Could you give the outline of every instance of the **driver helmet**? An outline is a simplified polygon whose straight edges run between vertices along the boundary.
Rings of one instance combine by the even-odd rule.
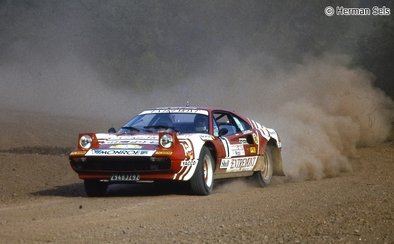
[[[194,121],[196,132],[207,133],[208,131],[208,117],[203,115],[196,115],[195,121]]]

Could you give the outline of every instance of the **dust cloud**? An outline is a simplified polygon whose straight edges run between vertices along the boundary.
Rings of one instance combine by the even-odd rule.
[[[273,95],[280,99],[270,112],[276,114],[277,120],[273,125],[277,125],[278,130],[285,137],[283,154],[286,174],[297,180],[312,179],[318,179],[335,176],[340,172],[350,170],[349,157],[356,156],[356,147],[376,145],[384,141],[389,135],[393,118],[393,102],[380,90],[374,87],[372,75],[362,70],[350,67],[349,61],[346,57],[334,56],[329,56],[318,59],[314,58],[307,60],[289,73],[286,72],[282,80],[283,84]],[[269,101],[275,101],[274,96]]]
[[[287,78],[291,83],[281,92],[285,98],[278,112],[287,124],[280,128],[288,138],[286,143],[289,148],[284,151],[286,174],[298,179],[319,179],[325,177],[336,176],[339,172],[350,170],[349,157],[355,156],[355,147],[360,146],[375,145],[384,141],[389,135],[393,118],[393,102],[379,90],[373,87],[371,75],[364,71],[348,67],[347,61],[337,57],[330,57],[325,59],[308,61],[299,67]]]
[[[384,92],[374,86],[374,78],[372,74],[351,65],[351,60],[349,56],[328,54],[320,57],[307,57],[299,64],[292,65],[282,64],[277,60],[263,56],[244,59],[223,53],[218,66],[213,73],[192,79],[175,88],[175,93],[201,105],[214,105],[234,110],[277,130],[283,142],[283,151],[284,169],[287,176],[293,180],[318,179],[335,176],[342,172],[351,170],[349,159],[356,156],[356,146],[372,146],[382,142],[388,137],[393,119],[394,103]]]

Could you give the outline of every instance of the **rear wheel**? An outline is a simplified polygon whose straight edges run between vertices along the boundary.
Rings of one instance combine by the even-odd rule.
[[[272,178],[273,172],[273,164],[270,147],[269,149],[268,146],[264,154],[264,156],[263,165],[261,170],[254,172],[253,176],[257,182],[259,186],[264,187],[268,186],[270,183]]]
[[[194,194],[199,195],[209,195],[213,188],[214,183],[213,178],[214,164],[214,160],[208,148],[204,147],[203,147],[201,151],[199,159],[196,170],[194,174],[190,180],[191,189]]]
[[[108,183],[99,181],[100,180],[91,180],[86,179],[84,182],[85,191],[88,197],[95,197],[104,196],[106,193],[108,187]]]

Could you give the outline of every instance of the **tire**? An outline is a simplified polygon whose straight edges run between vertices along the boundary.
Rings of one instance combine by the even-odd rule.
[[[209,195],[211,192],[213,188],[214,182],[213,178],[214,166],[214,160],[208,148],[204,147],[203,147],[201,151],[197,166],[194,174],[190,180],[190,184],[192,193],[198,195]]]
[[[108,186],[108,184],[104,182],[100,182],[99,180],[84,180],[84,184],[86,195],[89,197],[96,197],[105,196]]]
[[[264,154],[263,167],[263,169],[258,171],[255,171],[253,175],[253,176],[257,182],[260,187],[265,187],[269,185],[271,181],[273,173],[273,165],[271,149],[268,146]]]

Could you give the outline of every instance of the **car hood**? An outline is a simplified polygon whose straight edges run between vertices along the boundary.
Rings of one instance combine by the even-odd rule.
[[[86,154],[86,156],[108,156],[112,155],[117,156],[152,156],[156,150],[158,146],[159,134],[120,134],[122,135],[103,133],[97,133],[96,137],[98,141],[98,146],[89,150]]]
[[[157,134],[119,134],[121,135],[115,134],[99,133],[95,135],[98,140],[100,145],[100,146],[117,145],[158,145],[159,141],[159,135]]]

